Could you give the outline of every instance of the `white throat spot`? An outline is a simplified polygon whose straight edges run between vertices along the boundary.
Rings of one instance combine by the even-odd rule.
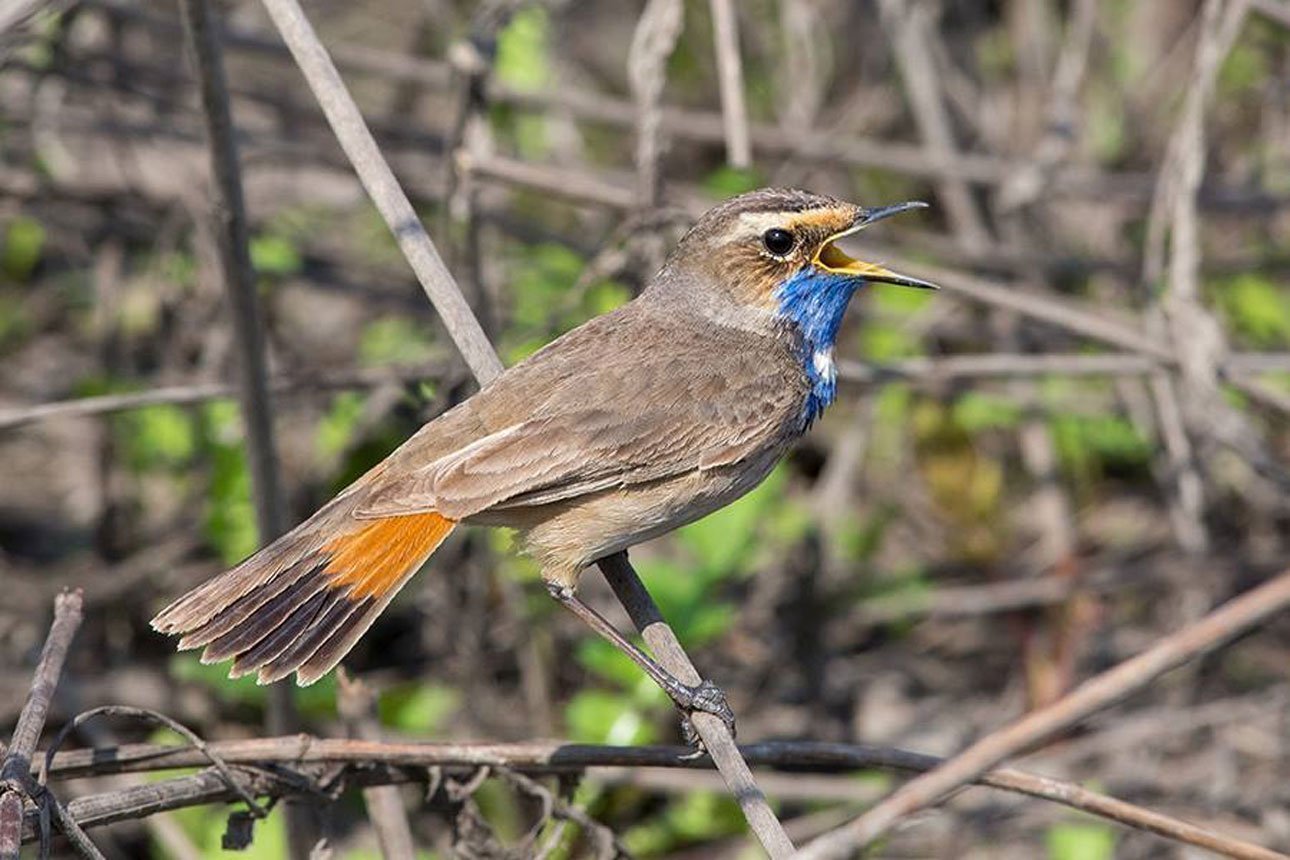
[[[833,380],[835,377],[835,367],[833,355],[833,348],[829,348],[819,349],[814,352],[812,360],[814,369],[819,376],[828,380]]]

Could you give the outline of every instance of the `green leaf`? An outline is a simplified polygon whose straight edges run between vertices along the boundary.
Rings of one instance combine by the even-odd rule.
[[[1218,83],[1220,91],[1229,95],[1242,90],[1247,90],[1272,78],[1274,73],[1268,68],[1268,53],[1264,48],[1255,44],[1236,44],[1228,54],[1220,69]]]
[[[641,576],[680,638],[689,644],[702,645],[724,632],[733,620],[733,609],[715,599],[712,586],[726,574],[655,558],[642,560],[637,566]]]
[[[260,708],[264,706],[267,694],[267,688],[257,684],[254,676],[245,676],[235,679],[228,678],[229,664],[203,664],[196,653],[179,653],[172,656],[169,663],[170,676],[179,682],[198,684],[213,691],[219,700],[227,703],[248,705]]]
[[[279,806],[265,818],[254,822],[252,842],[244,851],[227,851],[222,846],[222,839],[227,827],[227,811],[222,815],[213,815],[205,820],[206,828],[201,844],[203,856],[209,860],[216,858],[235,858],[239,860],[277,860],[288,856],[286,839],[285,810]]]
[[[226,563],[233,564],[250,555],[258,545],[258,534],[251,494],[250,482],[244,447],[241,440],[237,408],[233,403],[224,401],[209,403],[203,411],[208,452],[211,462],[211,479],[207,502],[206,535]]]
[[[262,709],[266,703],[267,687],[258,684],[254,675],[228,678],[231,663],[202,664],[197,653],[180,653],[172,656],[168,665],[171,677],[179,682],[199,684],[209,689],[223,702]],[[308,687],[292,686],[297,706],[302,715],[312,718],[329,719],[335,717],[336,683],[334,674],[329,674]]]
[[[128,457],[135,468],[146,469],[181,466],[189,463],[196,451],[197,437],[195,422],[190,413],[178,407],[167,405],[157,405],[143,408],[118,416],[119,437],[125,446]]]
[[[630,658],[606,641],[598,638],[584,638],[577,644],[576,655],[579,663],[585,668],[601,678],[624,688],[629,689],[640,680],[642,671]]]
[[[935,299],[935,293],[929,290],[893,288],[888,287],[873,289],[868,293],[868,300],[872,305],[874,310],[885,316],[907,319],[911,319],[921,312],[929,308]]]
[[[263,275],[285,276],[297,273],[303,268],[303,259],[299,250],[291,240],[279,235],[267,234],[254,237],[250,240],[249,247],[250,256],[253,267],[257,272]]]
[[[775,469],[762,484],[740,499],[679,531],[679,539],[697,556],[702,570],[695,572],[712,579],[733,572],[747,563],[759,544],[760,528],[772,514],[776,507],[786,504],[784,488],[787,480],[785,468],[781,466]]]
[[[432,683],[415,683],[393,688],[384,692],[377,705],[381,723],[407,732],[428,735],[435,733],[460,704],[460,694],[455,690],[444,685]]]
[[[611,281],[604,281],[592,286],[587,293],[585,305],[588,316],[595,316],[605,314],[625,303],[632,297],[629,291],[623,284]]]
[[[548,57],[550,23],[547,11],[539,5],[523,7],[513,15],[497,37],[497,50],[494,71],[499,80],[514,87],[537,90],[548,82],[550,66]]]
[[[860,333],[860,344],[862,356],[868,360],[882,362],[917,355],[920,351],[920,345],[916,338],[907,332],[886,322],[875,322],[864,326]]]
[[[626,301],[630,295],[622,285],[607,281],[594,284],[580,297],[571,295],[570,290],[578,281],[585,266],[583,258],[569,248],[551,243],[517,246],[509,260],[512,329],[508,332],[506,354],[511,362],[521,360],[549,341],[553,332],[560,333],[582,323],[587,317],[606,312]]]
[[[1278,347],[1290,344],[1290,291],[1276,285],[1266,278],[1255,274],[1243,274],[1213,291],[1224,315],[1232,326],[1256,347]]]
[[[686,843],[707,842],[721,837],[743,832],[745,826],[736,802],[727,795],[709,791],[695,791],[670,801],[662,816],[654,816],[624,834],[623,840],[629,851],[638,856],[661,856]]]
[[[330,459],[340,455],[350,443],[354,431],[363,413],[365,397],[357,392],[343,392],[333,397],[330,409],[320,420],[315,437],[315,445],[318,452],[322,457]]]
[[[733,798],[725,794],[707,791],[700,791],[687,794],[670,808],[668,817],[680,834],[692,840],[708,840],[722,835],[743,832],[745,826],[737,804]]]
[[[1115,832],[1109,826],[1098,823],[1065,823],[1052,826],[1047,833],[1047,853],[1049,860],[1108,860],[1114,856],[1116,840]]]
[[[703,187],[717,197],[730,197],[753,190],[764,184],[761,175],[753,168],[742,169],[724,165],[709,173],[703,180]]]
[[[1015,400],[980,392],[966,392],[954,402],[951,413],[952,420],[963,430],[970,434],[991,429],[1013,428],[1019,424],[1022,417],[1022,410]]]
[[[426,361],[434,354],[434,342],[427,330],[410,317],[392,316],[372,321],[364,327],[359,344],[360,362],[369,365],[380,365],[398,363],[412,364]]]
[[[29,278],[40,260],[46,239],[46,232],[43,226],[36,220],[27,216],[19,216],[12,219],[5,230],[3,243],[0,247],[0,270],[13,279],[23,281]]]
[[[548,12],[539,5],[531,5],[522,8],[512,16],[508,24],[498,34],[498,49],[493,71],[500,80],[516,89],[534,91],[548,88],[550,75],[550,26]],[[546,118],[529,114],[513,115],[509,126],[521,156],[529,160],[538,160],[544,157],[549,149]]]
[[[1066,467],[1076,473],[1085,473],[1092,467],[1109,466],[1122,469],[1141,468],[1148,464],[1155,448],[1128,419],[1114,415],[1056,415],[1051,422],[1059,455]]]
[[[571,738],[578,742],[620,745],[637,745],[655,742],[656,736],[652,725],[632,702],[622,695],[593,690],[577,693],[565,709],[565,717]]]

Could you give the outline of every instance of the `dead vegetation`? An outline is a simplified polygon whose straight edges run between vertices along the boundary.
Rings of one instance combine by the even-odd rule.
[[[632,556],[695,662],[730,693],[761,789],[798,847],[869,808],[888,791],[899,748],[947,757],[1030,711],[939,783],[916,781],[839,833],[843,852],[889,828],[881,856],[1159,857],[1183,851],[1155,833],[1253,858],[1290,847],[1285,751],[1285,567],[1290,296],[1285,287],[1290,165],[1290,7],[1279,0],[1133,3],[685,2],[642,4],[310,4],[308,12],[487,336],[508,361],[636,290],[688,217],[722,195],[756,184],[799,184],[868,202],[927,197],[932,216],[864,238],[865,251],[947,288],[931,302],[876,290],[852,316],[840,350],[844,397],[767,488],[733,510]],[[263,8],[244,2],[217,6],[273,405],[249,408],[276,431],[277,466],[259,462],[254,494],[234,395],[248,322],[229,313],[210,198],[207,120],[177,7],[96,0],[36,12],[0,40],[0,356],[0,565],[0,723],[18,722],[57,594],[83,588],[85,622],[35,735],[105,703],[137,709],[78,723],[53,761],[54,795],[106,856],[207,856],[225,833],[226,809],[146,814],[247,796],[294,799],[293,851],[321,833],[336,856],[409,856],[407,845],[463,856],[724,856],[743,850],[747,827],[719,783],[677,766],[677,750],[604,748],[676,740],[668,706],[543,598],[528,566],[483,533],[456,538],[346,663],[367,689],[329,682],[299,694],[294,726],[326,740],[291,747],[282,703],[170,653],[145,620],[166,599],[252,548],[266,515],[265,473],[281,481],[285,522],[301,517],[424,420],[460,397],[493,365],[461,309],[435,320]],[[933,814],[910,813],[1017,751],[1017,766],[1135,803],[1124,815],[1059,783],[1047,794],[1140,829],[1125,829],[990,789],[960,792]],[[156,766],[160,736],[144,711],[158,711],[211,743],[181,762],[215,767],[149,784],[121,773]],[[254,825],[244,802],[226,830],[269,858],[285,851],[280,815]],[[4,776],[35,799],[52,796],[24,782],[34,716],[16,728]],[[117,747],[117,765],[92,765],[74,747]],[[586,588],[608,609],[613,596],[591,575]],[[1257,633],[1220,652],[1213,645],[1258,625]],[[8,804],[19,794],[0,792],[0,857]],[[1254,596],[1206,613],[1271,578]],[[804,771],[867,772],[867,781]]]

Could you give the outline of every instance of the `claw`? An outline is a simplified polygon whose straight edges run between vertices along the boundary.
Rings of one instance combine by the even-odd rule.
[[[692,722],[692,715],[696,712],[708,713],[718,717],[725,723],[732,737],[736,736],[736,719],[724,692],[709,680],[703,680],[700,684],[687,688],[685,701],[677,701],[678,708],[682,713],[681,725],[682,735],[686,745],[694,748],[693,752],[683,757],[688,760],[700,757],[706,753],[701,739]]]

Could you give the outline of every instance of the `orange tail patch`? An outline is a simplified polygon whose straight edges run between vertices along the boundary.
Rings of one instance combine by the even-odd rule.
[[[351,599],[356,600],[380,596],[401,584],[409,568],[420,563],[434,551],[457,524],[453,521],[433,512],[372,520],[358,530],[333,539],[321,548],[330,557],[322,571],[331,576],[331,588],[347,588]]]
[[[242,564],[197,588],[158,615],[152,624],[160,631],[183,636],[179,648],[205,648],[201,659],[207,663],[233,658],[230,676],[255,673],[261,684],[276,681],[295,672],[299,683],[308,685],[332,669],[369,627],[397,593],[456,526],[455,521],[431,512],[363,521],[349,519],[341,527],[347,529],[321,545],[304,525]]]

